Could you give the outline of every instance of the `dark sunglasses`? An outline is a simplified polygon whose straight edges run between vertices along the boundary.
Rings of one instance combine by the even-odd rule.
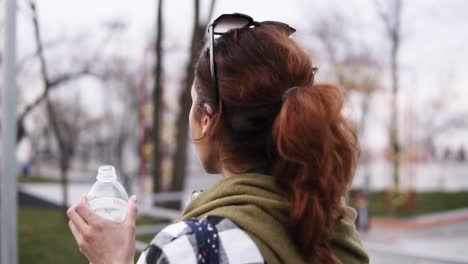
[[[217,100],[219,101],[219,91],[217,75],[215,58],[214,45],[214,36],[219,35],[221,36],[233,30],[245,28],[256,27],[263,25],[272,25],[284,31],[288,36],[294,33],[296,30],[288,25],[284,23],[275,21],[268,21],[258,22],[253,20],[253,18],[247,15],[239,13],[235,13],[231,14],[224,14],[220,16],[211,23],[208,28],[208,31],[210,35],[209,43],[210,61],[210,66],[211,76],[215,90],[215,95]]]

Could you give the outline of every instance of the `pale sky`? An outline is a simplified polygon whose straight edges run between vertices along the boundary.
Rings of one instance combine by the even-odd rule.
[[[468,69],[468,17],[465,12],[468,8],[468,1],[462,0],[405,0],[404,4],[403,23],[403,41],[400,60],[402,71],[402,82],[401,104],[405,105],[409,96],[414,96],[415,110],[421,112],[425,102],[440,94],[441,89],[449,91],[450,107],[458,111],[468,112],[468,106],[465,102],[468,98],[468,78],[465,73]],[[155,25],[156,1],[134,0],[130,1],[116,0],[38,0],[38,7],[44,42],[65,38],[71,40],[79,36],[92,39],[87,45],[92,45],[103,37],[104,25],[108,22],[117,18],[127,23],[126,31],[111,43],[109,49],[129,56],[138,64],[143,56],[143,50],[152,37]],[[386,47],[382,39],[382,27],[377,20],[372,0],[333,1],[323,0],[291,0],[287,1],[271,0],[217,0],[214,17],[222,13],[239,12],[249,14],[257,20],[277,20],[285,22],[298,29],[298,38],[308,33],[317,19],[324,15],[331,14],[335,9],[347,16],[351,16],[359,27],[353,34],[366,39],[375,44],[377,50],[385,51]],[[164,12],[166,40],[164,44],[166,48],[177,48],[186,49],[190,38],[193,2],[188,0],[165,0]],[[18,39],[19,44],[18,57],[31,53],[34,49],[31,24],[24,1],[18,0],[21,11],[18,21],[19,34]],[[184,69],[181,62],[184,58],[183,52],[171,51],[166,58],[167,73],[169,80],[178,76]],[[85,88],[82,97],[85,105],[94,107],[104,101],[102,92]],[[379,146],[386,146],[387,130],[381,125],[377,125],[368,140]],[[378,110],[382,105],[382,99],[377,99],[374,105],[373,119],[385,118],[386,114]],[[39,87],[30,87],[24,98],[31,101],[40,92]],[[94,48],[77,45],[74,53],[87,57],[86,51]],[[91,87],[95,85],[92,80],[83,80],[75,87]],[[209,1],[201,0],[206,10]],[[61,93],[68,93],[62,89]]]

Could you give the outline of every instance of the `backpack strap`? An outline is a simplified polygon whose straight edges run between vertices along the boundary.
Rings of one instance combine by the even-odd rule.
[[[218,221],[218,217],[209,216],[202,220],[198,220],[197,218],[192,218],[184,222],[189,226],[196,237],[198,249],[197,262],[199,264],[220,264],[219,253],[219,238],[217,229],[215,225]]]

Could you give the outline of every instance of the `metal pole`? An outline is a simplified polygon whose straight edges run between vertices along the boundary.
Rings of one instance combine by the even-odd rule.
[[[16,0],[6,0],[5,5],[3,9],[5,13],[4,52],[4,70],[3,75],[4,81],[4,85],[2,93],[2,145],[1,168],[0,182],[1,192],[1,224],[0,234],[1,238],[1,259],[0,263],[9,264],[18,264],[17,247],[17,187],[16,164]]]

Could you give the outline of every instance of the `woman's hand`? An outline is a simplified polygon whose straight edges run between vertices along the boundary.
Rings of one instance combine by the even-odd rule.
[[[93,212],[89,207],[85,195],[83,195],[78,203],[76,204],[67,211],[67,214],[70,219],[69,226],[82,253],[94,264],[125,264],[134,263],[135,245],[135,223],[137,215],[136,197],[132,196],[129,200],[129,206],[127,215],[123,222],[119,223],[113,222],[101,217]]]

